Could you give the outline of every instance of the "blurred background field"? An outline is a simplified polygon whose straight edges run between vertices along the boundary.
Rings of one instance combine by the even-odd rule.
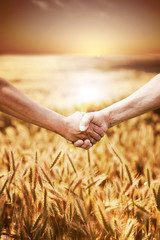
[[[48,107],[62,109],[70,109],[77,105],[79,106],[83,103],[96,103],[114,101],[129,94],[152,78],[159,71],[160,65],[160,59],[159,55],[121,56],[116,55],[108,56],[96,56],[98,57],[71,55],[27,55],[0,55],[0,74],[31,97]]]
[[[76,148],[66,143],[64,139],[53,133],[3,114],[0,115],[0,227],[1,239],[41,240],[60,239],[72,240],[87,239],[95,239],[99,240],[110,239],[137,239],[160,239],[160,124],[159,111],[155,111],[125,122],[109,130],[103,139],[88,151]],[[57,55],[43,56],[0,55],[0,75],[8,80],[38,102],[67,116],[76,110],[91,111],[101,109],[131,93],[148,81],[160,70],[160,60],[158,56],[137,56],[131,57],[117,56],[97,57]]]

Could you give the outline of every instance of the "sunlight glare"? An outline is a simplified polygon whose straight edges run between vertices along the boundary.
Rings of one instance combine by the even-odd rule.
[[[99,100],[99,95],[98,91],[97,86],[89,84],[85,84],[87,85],[82,86],[79,92],[80,92],[81,98],[81,102],[85,102],[88,103],[95,102]]]

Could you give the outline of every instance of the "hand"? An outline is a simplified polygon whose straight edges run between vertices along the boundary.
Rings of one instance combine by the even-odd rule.
[[[76,142],[78,139],[82,148],[88,149],[94,144],[101,139],[104,135],[104,131],[99,127],[92,123],[90,125],[86,130],[82,132],[80,129],[80,124],[82,119],[85,114],[86,113],[79,112],[77,112],[73,114],[65,119],[65,130],[64,134],[63,134],[66,139],[72,142]],[[75,145],[76,147],[76,144]]]
[[[96,125],[98,127],[104,132],[106,132],[108,128],[108,124],[106,120],[107,120],[105,116],[105,113],[102,109],[101,111],[93,112],[84,114],[80,124],[80,130],[83,132],[88,130],[92,124]],[[74,144],[74,146],[79,147],[83,147],[84,145],[82,144],[84,144],[81,140],[77,140]]]
[[[99,110],[101,111],[87,113],[85,114],[84,115],[81,121],[80,125],[80,129],[82,132],[87,130],[90,124],[92,123],[96,125],[102,129],[104,133],[105,132],[106,132],[108,128],[108,122],[106,117],[105,114],[104,110]]]

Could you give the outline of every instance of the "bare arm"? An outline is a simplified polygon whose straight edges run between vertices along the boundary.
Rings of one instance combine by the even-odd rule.
[[[86,131],[90,123],[93,123],[100,127],[106,132],[108,128],[112,127],[126,120],[137,116],[160,107],[160,74],[158,74],[146,84],[142,87],[126,98],[102,110],[95,112],[85,114],[81,122],[80,127],[81,131]],[[76,146],[80,146],[80,144],[75,144]]]
[[[65,117],[39,104],[25,95],[25,94],[16,88],[6,80],[0,77],[0,111],[6,113],[15,117],[44,128],[52,131],[58,134],[71,141],[75,141],[79,139],[86,140],[94,136],[95,140],[99,140],[104,134],[102,130],[93,124],[87,130],[84,134],[79,129],[80,122],[84,113],[77,112],[68,117]],[[91,145],[89,139],[83,147],[88,149]]]
[[[118,124],[119,123],[131,118],[135,117],[149,111],[156,109],[160,107],[160,74],[158,74],[146,84],[135,92],[126,98],[119,102],[118,102],[103,110],[102,111],[106,117],[106,121],[110,121],[108,123],[108,127],[111,127]]]
[[[16,88],[7,81],[1,78],[0,79],[0,111],[1,111],[8,114],[23,120],[34,124],[41,127],[54,131],[54,132],[63,134],[62,130],[64,126],[64,117],[44,107],[32,100],[28,97],[22,92]]]

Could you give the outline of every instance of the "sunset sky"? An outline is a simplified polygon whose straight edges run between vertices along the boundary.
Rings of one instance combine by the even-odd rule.
[[[160,0],[70,0],[0,0],[0,53],[36,53],[91,54],[95,55],[108,54],[160,54]]]

